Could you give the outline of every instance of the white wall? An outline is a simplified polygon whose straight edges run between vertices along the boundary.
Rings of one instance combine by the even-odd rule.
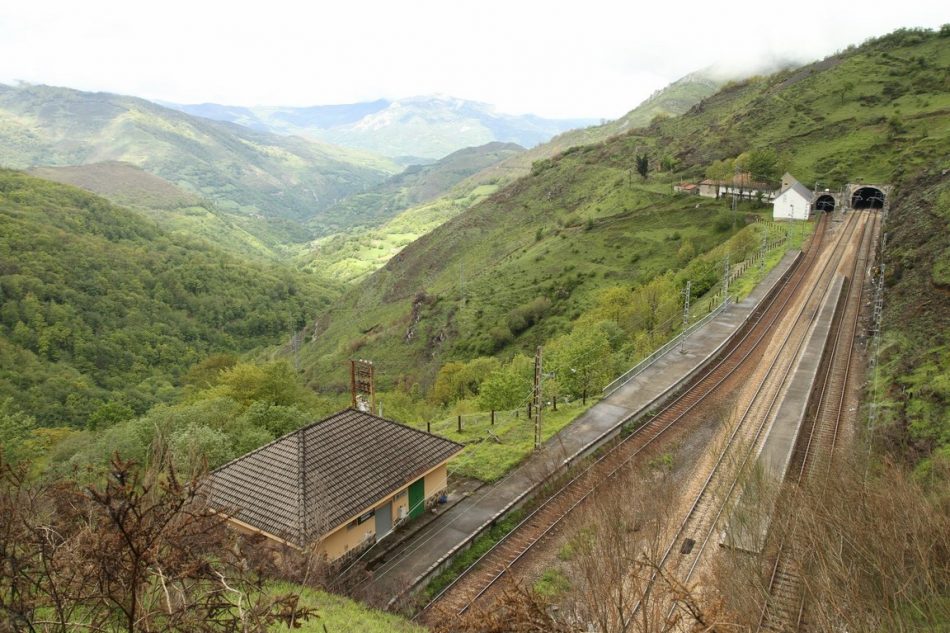
[[[801,197],[798,193],[793,190],[788,190],[773,201],[773,219],[777,220],[784,219],[803,220],[808,219],[810,212],[810,206],[809,201]]]

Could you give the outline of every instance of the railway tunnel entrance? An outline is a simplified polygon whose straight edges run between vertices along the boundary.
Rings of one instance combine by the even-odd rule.
[[[814,210],[821,212],[831,212],[835,210],[836,202],[834,196],[827,194],[821,194],[816,200],[814,204]]]
[[[851,198],[851,207],[856,210],[865,209],[883,209],[885,201],[885,193],[880,188],[867,186],[859,188],[853,191]]]

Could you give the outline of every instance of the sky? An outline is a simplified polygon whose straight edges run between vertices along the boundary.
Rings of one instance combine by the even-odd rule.
[[[290,1],[138,0],[31,0],[24,2],[0,2],[0,84],[21,81],[119,93],[172,102],[299,106],[442,94],[494,104],[501,112],[559,117],[616,118],[674,79],[710,65],[741,75],[778,60],[810,61],[899,27],[937,27],[950,21],[950,7],[939,0],[879,1],[799,0],[795,2],[735,1],[729,2],[590,0],[529,2],[485,0]]]

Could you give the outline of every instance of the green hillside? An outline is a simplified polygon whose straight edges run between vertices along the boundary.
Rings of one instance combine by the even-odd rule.
[[[282,240],[278,221],[267,222],[260,218],[222,210],[214,203],[182,189],[163,179],[128,163],[111,161],[86,165],[58,167],[37,167],[29,170],[30,175],[78,187],[97,194],[120,206],[143,212],[160,227],[174,234],[204,239],[229,252],[245,256],[276,257],[285,250],[285,245],[292,240],[291,235]]]
[[[729,85],[679,117],[665,118],[600,143],[576,148],[534,164],[531,173],[409,245],[317,321],[317,339],[305,352],[311,379],[321,384],[342,359],[351,354],[378,360],[386,379],[430,383],[437,367],[445,361],[525,349],[570,330],[572,320],[594,301],[598,287],[642,285],[666,270],[685,265],[676,255],[688,240],[687,252],[703,253],[730,235],[731,225],[722,226],[722,203],[670,195],[670,183],[653,174],[643,182],[634,170],[635,154],[646,153],[652,165],[669,156],[680,166],[673,178],[700,177],[711,163],[753,150],[773,156],[773,177],[787,167],[801,180],[834,187],[848,180],[899,182],[905,175],[946,161],[950,124],[949,39],[929,32],[899,32],[806,67]]]
[[[656,92],[632,110],[618,119],[594,126],[569,131],[555,137],[548,142],[530,149],[526,152],[487,169],[474,178],[481,180],[488,179],[508,182],[529,173],[534,162],[554,156],[573,147],[598,143],[633,129],[647,126],[653,119],[681,115],[707,97],[713,94],[723,85],[723,81],[702,70],[685,76]]]
[[[114,421],[176,397],[181,374],[210,353],[246,351],[287,337],[311,315],[325,307],[336,293],[313,276],[304,276],[278,266],[248,263],[202,241],[171,235],[138,214],[113,205],[102,198],[74,188],[5,170],[0,171],[0,405],[7,399],[45,426],[78,425]]]
[[[353,282],[378,269],[400,249],[496,190],[492,183],[473,186],[467,180],[487,167],[523,152],[523,148],[512,144],[490,143],[482,146],[460,150],[431,165],[410,168],[369,192],[347,198],[332,211],[343,220],[342,225],[364,222],[368,225],[316,240],[303,258],[306,268],[343,282]],[[389,219],[377,227],[367,221],[373,217]]]
[[[525,149],[515,144],[493,142],[483,145],[459,150],[431,164],[411,166],[397,175],[365,192],[349,196],[328,210],[327,215],[332,217],[333,226],[339,230],[355,226],[365,227],[381,224],[404,210],[430,201],[444,194],[461,181],[503,160],[521,153]]]
[[[12,168],[73,165],[117,161],[131,163],[182,188],[214,201],[223,210],[279,222],[317,221],[325,210],[346,196],[373,186],[400,170],[393,162],[367,154],[288,136],[281,136],[188,115],[138,98],[44,86],[21,85],[15,87],[0,85],[0,165]],[[299,228],[288,236],[303,241],[308,233]],[[278,223],[277,231],[287,233]]]

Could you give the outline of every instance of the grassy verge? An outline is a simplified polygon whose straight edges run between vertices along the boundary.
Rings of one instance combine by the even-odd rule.
[[[299,592],[301,605],[315,609],[317,616],[301,623],[296,630],[302,633],[423,633],[427,630],[398,616],[369,608],[362,603],[340,596],[288,583],[281,582],[271,585],[273,593]],[[281,625],[271,628],[275,633],[289,629]]]
[[[458,432],[458,421],[456,416],[432,423],[431,432],[466,445],[464,451],[449,464],[450,472],[456,475],[471,477],[488,482],[496,481],[516,466],[534,450],[534,431],[533,420],[527,418],[525,409],[520,411],[495,412],[495,425],[491,424],[490,413],[484,412],[462,416],[462,433]],[[593,404],[590,399],[585,406],[579,401],[560,405],[557,411],[545,408],[542,421],[542,436],[545,441],[555,435]]]

